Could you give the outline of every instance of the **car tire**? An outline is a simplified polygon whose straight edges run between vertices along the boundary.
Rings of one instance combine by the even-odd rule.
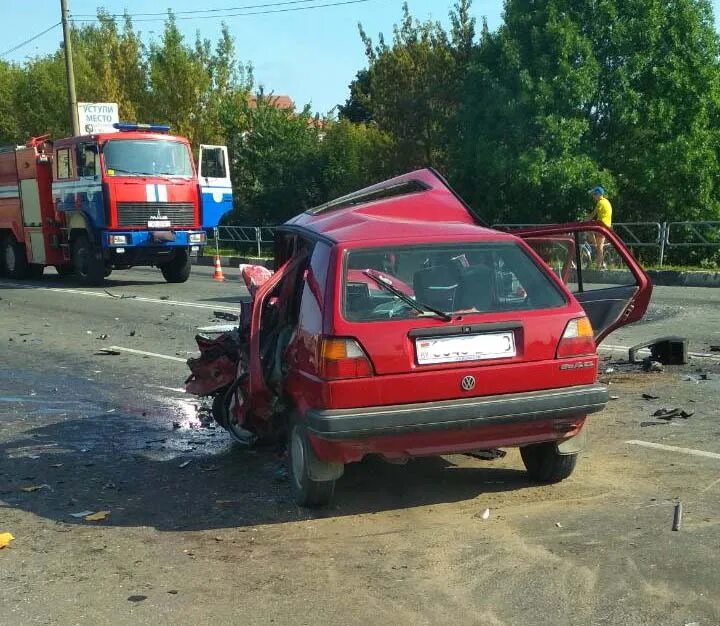
[[[543,483],[556,483],[568,478],[572,473],[576,465],[578,454],[560,454],[554,441],[521,447],[520,451],[523,462],[530,477],[533,481]]]
[[[100,253],[85,234],[80,234],[74,238],[72,245],[72,262],[74,273],[81,283],[90,286],[97,286],[103,284],[105,276],[106,269]]]
[[[183,283],[187,281],[190,275],[192,263],[188,251],[184,249],[177,250],[171,261],[160,266],[163,276],[168,283]]]
[[[64,277],[72,275],[74,272],[72,265],[54,265],[56,271],[60,277]]]
[[[23,279],[29,276],[29,265],[25,252],[25,246],[17,241],[12,234],[7,234],[2,240],[0,247],[0,253],[2,260],[2,267],[6,276],[16,279]]]
[[[37,280],[41,279],[43,277],[45,266],[38,264],[30,264],[28,267],[28,276],[30,279]]]
[[[322,464],[315,456],[310,443],[307,437],[305,428],[297,423],[293,423],[288,434],[288,473],[295,502],[300,506],[309,507],[316,507],[328,504],[333,496],[336,480],[314,480],[310,478],[310,463]]]

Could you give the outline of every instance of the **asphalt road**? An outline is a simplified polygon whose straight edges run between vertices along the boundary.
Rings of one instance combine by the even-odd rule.
[[[688,336],[691,351],[701,354],[688,365],[650,374],[623,362],[621,348],[604,352],[603,373],[615,400],[588,423],[590,444],[572,478],[556,486],[539,487],[527,482],[516,450],[494,463],[463,456],[419,460],[400,467],[372,460],[348,468],[330,509],[311,513],[293,505],[279,451],[239,449],[220,429],[202,426],[196,402],[181,391],[196,328],[217,322],[212,311],[234,311],[245,293],[234,269],[225,269],[226,283],[211,281],[211,268],[197,268],[187,285],[166,285],[157,271],[140,269],[113,273],[105,288],[84,288],[50,274],[36,284],[0,280],[0,533],[11,532],[16,539],[0,553],[0,626],[34,624],[476,624],[720,624],[720,426],[720,362],[708,347],[720,342],[720,290],[658,287],[646,321],[610,335],[607,346],[627,346],[664,334]],[[650,417],[656,408],[677,406],[695,412],[691,418],[664,423]],[[72,513],[110,511],[102,522],[72,517]],[[682,528],[671,531],[675,503],[685,507]],[[111,346],[122,354],[108,357],[97,352]]]

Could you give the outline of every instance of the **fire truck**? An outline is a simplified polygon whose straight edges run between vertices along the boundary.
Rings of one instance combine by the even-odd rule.
[[[225,146],[200,146],[200,171],[196,173],[189,142],[184,138],[168,134],[168,126],[137,124],[115,124],[116,131],[50,141],[47,136],[30,139],[25,146],[0,148],[0,273],[13,278],[40,278],[46,266],[54,266],[60,275],[74,274],[83,284],[98,285],[115,269],[125,269],[135,266],[157,266],[168,283],[182,283],[189,278],[192,257],[206,243],[206,230],[214,227],[232,204],[227,153]]]

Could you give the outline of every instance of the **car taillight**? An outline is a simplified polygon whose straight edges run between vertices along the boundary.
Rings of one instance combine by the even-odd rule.
[[[328,337],[321,339],[319,353],[319,373],[320,377],[327,380],[366,377],[373,375],[372,365],[366,354],[356,340],[349,338]]]
[[[557,350],[556,358],[563,358],[594,354],[596,349],[591,323],[587,317],[572,319],[567,325],[559,342]]]

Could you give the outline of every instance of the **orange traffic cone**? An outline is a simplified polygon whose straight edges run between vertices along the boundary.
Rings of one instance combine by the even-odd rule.
[[[222,270],[219,256],[215,256],[214,269],[214,273],[212,279],[216,281],[224,281],[224,278]]]

